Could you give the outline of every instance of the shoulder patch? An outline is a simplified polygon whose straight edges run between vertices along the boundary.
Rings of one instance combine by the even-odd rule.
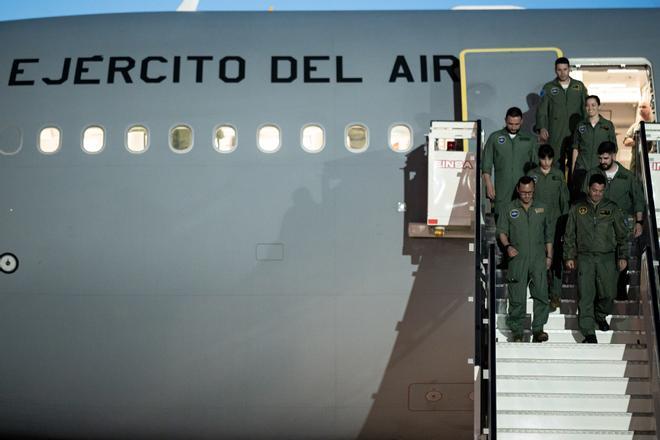
[[[584,134],[586,130],[586,126],[584,124],[580,124],[580,126],[578,128],[579,133]]]
[[[578,212],[580,215],[584,215],[588,212],[588,208],[583,206],[578,208]]]
[[[550,91],[552,95],[557,95],[559,93],[559,89],[556,87],[552,87]]]
[[[539,176],[537,174],[534,174],[530,175],[530,176],[536,184],[538,182]]]
[[[544,213],[544,208],[540,207],[542,208],[535,208],[535,213]]]
[[[505,137],[503,136],[499,136],[497,140],[499,144],[504,144],[505,142]]]
[[[510,212],[510,216],[513,220],[514,219],[518,218],[520,213],[518,209],[512,209]]]

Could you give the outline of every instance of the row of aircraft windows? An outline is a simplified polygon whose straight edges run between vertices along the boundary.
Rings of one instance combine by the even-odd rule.
[[[236,127],[232,125],[219,125],[213,132],[212,144],[215,150],[221,153],[231,153],[238,147],[238,132]],[[301,131],[300,143],[303,150],[310,153],[318,153],[324,149],[326,141],[324,128],[317,124],[308,124],[303,127]],[[282,135],[279,127],[272,124],[266,124],[258,128],[257,135],[257,146],[263,153],[275,153],[280,149],[282,142]],[[357,153],[367,150],[369,143],[369,128],[363,124],[349,124],[345,130],[345,146],[349,151]],[[390,127],[388,138],[389,147],[396,152],[406,152],[410,150],[413,144],[413,135],[411,127],[405,124],[395,124]],[[193,130],[190,126],[181,124],[173,127],[169,134],[169,146],[175,153],[186,153],[192,149],[194,141]],[[129,152],[137,154],[146,152],[149,147],[150,137],[148,128],[142,125],[133,125],[126,131],[125,146]],[[41,129],[38,140],[38,150],[45,154],[54,154],[60,150],[62,142],[62,134],[60,128],[53,126],[48,126]],[[96,125],[85,128],[82,134],[82,149],[86,152],[92,154],[100,153],[105,147],[105,131],[103,127]]]

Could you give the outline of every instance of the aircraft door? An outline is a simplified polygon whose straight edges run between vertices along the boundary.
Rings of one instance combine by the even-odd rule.
[[[465,49],[460,53],[463,108],[463,120],[481,120],[486,135],[503,127],[506,110],[511,107],[519,107],[523,113],[523,129],[532,131],[535,121],[536,109],[540,100],[539,92],[544,84],[554,78],[554,62],[558,56],[563,56],[561,50],[556,48],[491,48],[489,49]]]

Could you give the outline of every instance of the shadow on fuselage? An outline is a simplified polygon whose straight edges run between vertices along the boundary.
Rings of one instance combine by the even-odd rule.
[[[397,325],[398,333],[378,391],[373,396],[373,404],[360,433],[359,439],[472,439],[473,410],[470,392],[473,388],[472,367],[467,364],[473,350],[473,310],[466,298],[474,283],[473,254],[467,251],[468,241],[461,239],[408,238],[407,227],[410,222],[426,223],[427,185],[428,175],[425,148],[423,144],[408,154],[403,174],[404,195],[407,208],[402,226],[403,242],[403,255],[409,255],[412,263],[418,265],[403,318]],[[439,401],[431,402],[426,393],[438,390],[443,396]]]

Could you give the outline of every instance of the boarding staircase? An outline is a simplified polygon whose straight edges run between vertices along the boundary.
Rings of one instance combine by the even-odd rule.
[[[660,254],[648,157],[642,147],[646,141],[643,137],[638,147],[644,159],[640,171],[649,203],[647,236],[649,245],[639,261],[632,260],[628,300],[615,300],[613,314],[608,319],[611,329],[607,332],[596,331],[599,344],[582,344],[583,337],[578,328],[576,274],[566,274],[563,285],[561,307],[551,312],[544,330],[549,334],[549,342],[531,344],[531,334],[527,332],[522,343],[510,343],[511,334],[506,324],[507,294],[504,271],[497,269],[499,252],[494,244],[494,227],[486,221],[479,238],[483,244],[480,253],[484,296],[476,299],[482,303],[477,309],[478,335],[477,358],[480,383],[481,427],[474,438],[508,440],[582,440],[625,439],[644,440],[659,439],[654,415],[660,406],[660,371],[658,367],[658,350],[660,340],[656,328],[660,322],[658,308],[658,258]],[[532,299],[527,302],[527,329],[531,325]]]
[[[648,354],[644,320],[640,313],[640,300],[615,301],[614,314],[608,320],[612,329],[607,332],[597,331],[598,344],[582,344],[582,336],[577,327],[577,293],[574,285],[565,285],[561,307],[550,314],[545,330],[550,335],[547,343],[529,343],[531,335],[526,334],[524,343],[506,342],[511,338],[506,323],[506,284],[498,284],[496,361],[497,366],[497,436],[500,440],[539,439],[625,439],[648,440],[655,439],[656,426],[650,387]],[[529,299],[527,309],[531,315],[532,303]]]

